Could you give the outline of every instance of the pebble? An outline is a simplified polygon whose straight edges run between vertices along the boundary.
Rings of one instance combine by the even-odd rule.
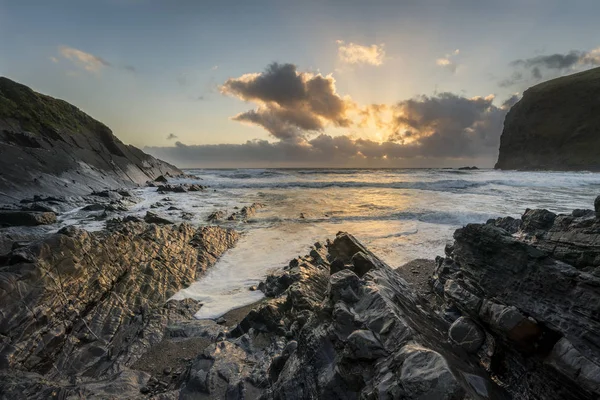
[[[167,375],[171,374],[172,370],[172,368],[171,367],[167,367],[163,370],[163,374]]]

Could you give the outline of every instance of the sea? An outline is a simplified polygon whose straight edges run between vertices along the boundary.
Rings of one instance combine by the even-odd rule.
[[[259,284],[267,274],[287,265],[291,259],[308,253],[314,243],[334,238],[339,230],[351,233],[394,269],[416,258],[432,259],[443,254],[445,245],[451,242],[455,230],[469,223],[483,223],[492,218],[507,216],[519,217],[527,208],[544,208],[557,213],[568,213],[577,208],[593,208],[594,198],[600,194],[600,173],[582,172],[519,172],[515,171],[439,169],[190,169],[186,179],[171,179],[172,183],[197,183],[209,187],[203,192],[158,194],[155,188],[141,188],[133,191],[142,200],[130,209],[129,214],[143,216],[149,209],[180,223],[182,210],[194,215],[189,224],[204,225],[209,214],[221,209],[229,214],[246,205],[259,202],[265,205],[246,222],[223,222],[222,226],[231,226],[243,234],[236,247],[226,252],[209,272],[198,281],[177,293],[172,299],[194,298],[203,304],[196,314],[196,318],[216,318],[233,309],[259,301],[264,294],[248,289]],[[77,209],[60,217],[62,225],[74,224],[90,230],[102,229],[103,223],[81,218],[81,210]],[[168,210],[173,204],[180,210]]]

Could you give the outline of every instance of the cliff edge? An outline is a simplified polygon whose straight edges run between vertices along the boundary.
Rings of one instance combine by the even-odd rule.
[[[0,203],[36,194],[57,195],[76,195],[87,194],[92,190],[108,189],[139,184],[167,173],[176,175],[182,173],[176,167],[155,158],[130,145],[123,144],[107,126],[89,116],[71,104],[36,92],[28,87],[0,76]]]
[[[587,71],[551,80],[532,87],[525,91],[522,99],[512,107],[506,117],[502,134],[498,161],[495,168],[500,169],[539,170],[581,170],[600,171],[600,95],[600,67]]]

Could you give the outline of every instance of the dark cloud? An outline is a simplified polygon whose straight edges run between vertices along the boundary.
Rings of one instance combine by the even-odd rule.
[[[253,140],[242,144],[188,145],[179,142],[173,147],[147,147],[147,151],[161,158],[187,166],[379,166],[398,166],[468,164],[467,160],[484,160],[491,166],[497,155],[504,117],[509,108],[519,99],[515,95],[499,106],[494,105],[494,96],[468,98],[454,93],[441,93],[431,96],[419,96],[393,104],[374,104],[359,108],[349,97],[342,98],[335,92],[335,82],[332,77],[299,72],[292,64],[272,64],[263,73],[246,75],[226,81],[221,88],[222,93],[257,104],[257,108],[237,115],[234,120],[261,126],[278,141]],[[322,133],[327,126],[347,127],[354,131],[367,130],[373,135],[373,129],[388,139],[377,141],[348,134],[334,136]]]
[[[235,116],[234,120],[255,124],[264,127],[273,137],[283,140],[295,140],[304,136],[306,132],[320,132],[328,125],[346,127],[351,124],[346,112],[354,106],[352,102],[339,96],[335,89],[335,80],[331,77],[297,71],[296,65],[272,63],[263,73],[245,75],[239,78],[228,79],[220,88],[222,93],[250,102],[257,104],[258,108]]]
[[[564,54],[559,53],[547,55],[541,55],[530,58],[514,60],[509,65],[517,69],[510,78],[502,80],[498,85],[505,87],[512,86],[516,84],[525,84],[529,85],[533,83],[538,82],[545,78],[550,78],[557,77],[570,72],[592,67],[600,66],[600,49],[596,49],[589,51],[584,51],[572,50]],[[521,71],[528,71],[531,78],[525,80]]]
[[[515,95],[498,107],[493,105],[493,96],[468,98],[449,93],[442,93],[436,96],[423,96],[401,102],[392,107],[394,114],[393,127],[397,132],[384,142],[352,137],[347,135],[335,136],[320,134],[309,140],[294,132],[276,142],[261,140],[249,141],[243,144],[200,145],[192,146],[177,142],[175,147],[147,147],[145,150],[158,157],[187,166],[388,166],[405,166],[464,165],[471,159],[474,163],[487,162],[491,165],[496,158],[504,117],[507,111],[518,99]],[[385,105],[376,105],[377,112],[384,112]],[[256,115],[263,121],[269,117]]]
[[[172,133],[170,133],[167,137],[166,139],[169,140],[173,140],[178,138],[178,136]]]

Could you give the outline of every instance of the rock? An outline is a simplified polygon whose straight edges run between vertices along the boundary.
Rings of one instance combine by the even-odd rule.
[[[37,93],[23,85],[3,77],[0,80],[0,151],[3,156],[0,163],[3,178],[0,182],[0,191],[22,199],[35,194],[70,196],[87,195],[90,190],[117,189],[141,184],[166,172],[177,174],[182,173],[177,168],[159,160],[130,145],[126,145],[113,135],[110,129],[67,102]],[[3,196],[0,201],[7,201]]]
[[[220,210],[212,213],[207,217],[206,221],[209,222],[215,222],[221,220],[225,217],[225,212]]]
[[[450,327],[448,333],[451,340],[458,345],[470,353],[476,352],[483,344],[485,340],[485,335],[481,329],[471,320],[464,317],[459,317]]]
[[[221,317],[219,317],[216,321],[217,324],[222,325],[226,323],[228,321],[225,318]]]
[[[373,332],[366,330],[356,330],[349,335],[347,339],[347,353],[346,357],[359,360],[375,360],[388,355],[388,353],[378,340],[374,336]]]
[[[399,356],[404,359],[400,372],[400,380],[402,388],[405,391],[404,398],[417,399],[431,399],[448,400],[464,398],[465,393],[464,389],[460,386],[452,374],[445,360],[439,353],[417,345],[409,344],[401,349]]]
[[[541,83],[526,90],[521,99],[510,110],[505,118],[496,169],[542,170],[600,170],[600,162],[598,158],[600,143],[597,133],[600,128],[600,100],[596,95],[600,87],[600,67]]]
[[[81,394],[87,397],[108,398],[135,398],[142,388],[149,386],[149,374],[131,370],[130,366],[149,349],[161,342],[167,326],[182,316],[179,311],[171,312],[167,301],[173,294],[197,280],[238,237],[235,232],[212,226],[195,229],[188,225],[174,226],[149,225],[143,222],[130,222],[112,231],[87,232],[72,226],[11,252],[8,259],[1,258],[0,267],[4,284],[0,290],[0,360],[5,364],[0,371],[0,393],[9,398],[51,399],[52,390],[68,397]],[[28,255],[11,264],[10,260],[19,254]],[[23,375],[19,371],[34,370],[35,374]]]
[[[165,183],[168,183],[168,179],[163,175],[161,175],[154,179],[155,182]]]
[[[4,211],[0,210],[0,226],[32,226],[52,224],[56,222],[56,214],[53,212],[36,212],[14,211]]]
[[[547,210],[533,210],[527,209],[522,217],[521,229],[526,232],[533,233],[537,230],[547,230],[553,225],[557,215]]]
[[[171,367],[167,367],[163,370],[163,374],[166,375],[170,375],[172,371],[172,368]]]
[[[466,166],[462,167],[459,167],[458,170],[478,170],[479,168],[475,166]]]
[[[258,289],[259,288],[255,285],[251,286],[249,288],[250,291],[257,291]]]
[[[247,221],[247,219],[251,217],[255,214],[257,210],[264,207],[264,204],[258,203],[254,203],[249,206],[244,206],[240,211],[232,213],[227,219],[231,221],[238,220],[243,221]]]
[[[112,201],[120,200],[121,196],[115,191],[109,190],[105,190],[101,191],[96,191],[92,193],[92,196],[106,198]]]
[[[104,211],[106,207],[104,204],[100,204],[96,203],[95,204],[91,204],[86,206],[82,208],[82,211]]]
[[[521,228],[522,222],[520,219],[516,219],[512,217],[504,217],[500,218],[487,220],[486,224],[491,224],[497,227],[501,228],[505,230],[511,234],[517,233]]]
[[[151,212],[152,211],[147,211],[146,216],[145,214],[144,220],[146,223],[161,224],[173,224],[173,222],[165,218],[161,217],[155,213]]]
[[[596,217],[599,218],[600,218],[600,196],[597,196],[595,199],[594,204],[594,208]]]
[[[189,212],[182,212],[180,216],[181,218],[182,219],[187,221],[192,220],[193,220],[194,216],[194,214]]]

